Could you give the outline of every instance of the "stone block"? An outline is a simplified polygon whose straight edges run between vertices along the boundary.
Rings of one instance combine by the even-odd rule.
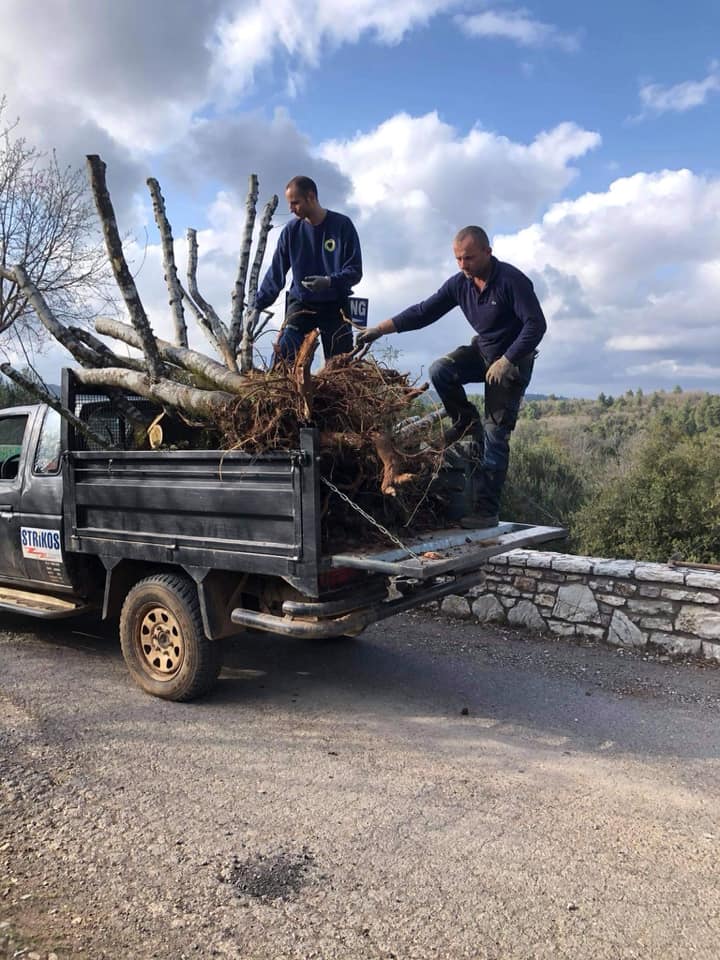
[[[604,576],[627,579],[633,577],[636,564],[636,562],[629,560],[619,560],[601,559],[593,562],[592,571],[596,576]]]
[[[506,615],[504,607],[498,599],[492,595],[487,594],[477,598],[473,603],[471,609],[474,616],[482,623],[496,622],[500,623],[506,621]]]
[[[463,597],[453,595],[449,595],[442,600],[441,609],[442,613],[447,616],[459,619],[470,619],[471,615],[470,603]]]
[[[672,632],[674,628],[674,625],[672,621],[661,617],[644,617],[640,619],[639,624],[641,628],[648,630],[654,630],[659,631]]]
[[[566,555],[557,555],[552,564],[552,569],[556,571],[574,574],[589,574],[593,572],[593,562],[591,558]]]
[[[697,591],[691,591],[674,588],[661,588],[661,596],[666,599],[674,601],[712,605],[720,603],[720,598],[712,593]]]
[[[544,632],[546,629],[546,623],[535,605],[528,600],[522,600],[508,611],[508,623],[514,626],[518,626],[539,632]]]
[[[678,583],[683,584],[685,581],[683,573],[674,568],[666,564],[652,563],[636,563],[634,576],[638,580],[671,583]]]
[[[660,614],[671,615],[674,609],[672,603],[659,599],[656,600],[631,598],[627,601],[627,605],[630,610],[639,614],[656,615]]]
[[[618,597],[611,594],[600,594],[597,598],[601,606],[604,604],[611,607],[623,607],[627,602],[626,598],[622,597]]]
[[[645,645],[646,641],[646,636],[621,610],[615,610],[609,625],[607,637],[608,642],[616,646],[641,647]]]
[[[599,622],[599,608],[593,593],[587,586],[580,584],[572,584],[559,587],[556,603],[553,612],[553,618],[573,622]]]
[[[615,585],[614,591],[617,595],[629,597],[636,595],[638,588],[635,584],[627,582],[617,582]]]
[[[657,598],[660,596],[661,590],[660,586],[652,584],[642,584],[639,589],[639,595],[646,598]]]
[[[514,579],[514,585],[517,590],[521,591],[525,591],[529,593],[534,594],[536,587],[536,581],[528,577],[522,576],[516,576]]]
[[[704,640],[716,641],[720,639],[720,611],[691,605],[683,605],[676,618],[675,626],[678,631],[695,635]]]
[[[720,572],[716,572],[708,571],[706,572],[697,571],[686,573],[685,578],[686,586],[703,588],[718,591],[720,592]]]
[[[538,570],[550,569],[552,565],[552,561],[559,555],[555,553],[539,551],[528,551],[527,564],[528,568],[532,568]]]
[[[698,638],[685,637],[680,635],[667,632],[656,632],[650,634],[648,643],[672,655],[700,655],[703,642]]]
[[[528,556],[528,551],[523,549],[516,549],[507,552],[503,555],[507,558],[508,565],[513,566],[520,566],[524,567],[526,565]]]
[[[555,603],[555,596],[551,594],[539,593],[534,596],[534,601],[538,606],[545,607],[553,607]]]
[[[587,624],[577,624],[576,629],[577,636],[587,637],[598,640],[605,640],[606,631],[604,627],[594,626]]]
[[[574,624],[569,624],[563,621],[559,621],[550,619],[548,622],[548,627],[555,635],[562,637],[572,637],[576,636],[576,628]]]
[[[702,655],[705,659],[720,662],[720,643],[715,643],[703,641],[701,647],[701,651]]]

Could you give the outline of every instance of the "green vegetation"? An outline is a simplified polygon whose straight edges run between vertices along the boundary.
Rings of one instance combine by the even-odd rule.
[[[630,390],[618,398],[601,394],[595,401],[558,398],[534,399],[525,402],[511,445],[511,464],[501,513],[523,522],[564,524],[570,531],[568,550],[582,554],[666,562],[672,555],[694,562],[720,562],[720,395],[674,389],[670,392],[645,393]]]
[[[24,390],[8,379],[0,375],[0,408],[15,406],[37,402],[24,391]],[[24,369],[25,375],[32,379],[32,373]]]

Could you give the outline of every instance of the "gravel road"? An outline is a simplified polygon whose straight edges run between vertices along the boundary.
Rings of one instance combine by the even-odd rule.
[[[720,674],[715,666],[680,663],[449,621],[421,613],[387,620],[353,641],[324,643],[248,635],[227,645],[226,666],[214,695],[194,704],[173,704],[147,697],[131,684],[112,633],[87,620],[51,624],[2,616],[0,636],[0,958],[126,960],[201,958],[368,960],[488,960],[717,958],[720,939]]]

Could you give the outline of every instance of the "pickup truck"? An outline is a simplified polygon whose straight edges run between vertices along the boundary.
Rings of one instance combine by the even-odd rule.
[[[447,595],[465,591],[480,580],[484,561],[501,552],[564,537],[563,529],[503,522],[491,530],[444,529],[406,540],[388,538],[387,545],[323,552],[320,530],[321,495],[329,486],[320,471],[318,431],[311,427],[300,429],[298,448],[251,456],[239,451],[196,449],[132,450],[128,423],[108,395],[82,393],[71,370],[63,371],[63,404],[109,446],[95,450],[86,433],[45,403],[0,410],[0,609],[43,618],[57,618],[89,613],[118,620],[122,653],[132,678],[147,694],[184,702],[210,691],[221,669],[221,640],[249,629],[301,638],[328,638],[358,634],[369,624]],[[460,497],[469,474],[456,459],[451,471]]]

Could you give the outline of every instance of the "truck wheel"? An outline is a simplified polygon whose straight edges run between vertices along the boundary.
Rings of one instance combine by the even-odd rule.
[[[205,636],[195,584],[186,576],[170,574],[158,574],[139,581],[128,593],[122,608],[120,620],[120,638],[123,657],[134,681],[147,693],[165,699],[176,701],[189,701],[207,692],[213,687],[222,666],[220,645]]]

